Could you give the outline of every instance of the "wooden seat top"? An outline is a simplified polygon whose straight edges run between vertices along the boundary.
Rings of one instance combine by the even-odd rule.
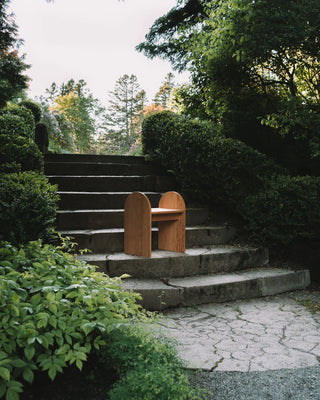
[[[152,214],[162,214],[179,213],[183,213],[184,211],[183,209],[179,209],[163,208],[152,208],[151,211]]]

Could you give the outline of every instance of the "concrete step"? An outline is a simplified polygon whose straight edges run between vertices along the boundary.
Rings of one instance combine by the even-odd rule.
[[[88,163],[111,163],[132,164],[145,164],[146,162],[145,157],[128,156],[106,155],[98,154],[100,155],[94,154],[45,154],[44,158],[46,162],[64,162],[71,163],[75,162]]]
[[[91,175],[118,175],[122,176],[131,175],[138,175],[140,176],[156,174],[160,175],[165,172],[151,163],[144,163],[124,164],[120,163],[86,162],[45,162],[45,175],[76,175],[80,176]]]
[[[59,210],[74,210],[97,209],[124,209],[125,199],[132,193],[128,191],[119,192],[95,191],[96,192],[86,191],[81,192],[79,191],[58,191],[59,197],[60,197],[59,204]],[[159,201],[161,197],[161,193],[157,192],[150,192],[148,191],[144,193],[148,196],[152,207],[157,207]]]
[[[269,259],[268,249],[246,248],[242,248],[231,246],[216,245],[205,248],[187,248],[185,253],[180,253],[161,250],[153,250],[151,258],[134,256],[123,253],[117,253],[108,255],[104,254],[87,254],[80,257],[90,264],[98,266],[100,271],[106,273],[111,276],[120,276],[123,274],[128,274],[132,277],[137,278],[161,278],[166,279],[174,277],[182,277],[234,271],[243,269],[260,267],[268,263]]]
[[[122,252],[124,247],[124,228],[114,228],[112,229],[84,230],[74,230],[60,231],[61,235],[72,237],[77,244],[79,249],[88,249],[95,253],[105,253]],[[233,227],[212,227],[197,226],[193,227],[186,227],[186,246],[187,248],[199,246],[204,246],[224,243],[228,243],[233,238],[235,231]],[[158,229],[156,228],[152,228],[152,248],[155,249],[158,247],[157,239]]]
[[[163,191],[163,192],[176,189],[176,185],[173,178],[166,176],[156,176],[152,175],[140,176],[110,176],[104,175],[100,176],[92,175],[84,176],[52,175],[48,175],[50,183],[57,184],[60,191],[112,191],[116,192],[127,191],[131,192],[134,191]]]
[[[95,209],[87,210],[89,209],[79,210],[58,210],[57,214],[56,227],[58,230],[83,229],[99,229],[122,228],[124,225],[124,209]],[[187,208],[186,213],[186,225],[199,225],[205,223],[208,217],[208,209],[202,208]]]
[[[310,275],[309,270],[291,271],[293,270],[270,268],[260,268],[252,270],[247,270],[225,274],[180,278],[174,278],[166,280],[148,279],[123,279],[123,287],[128,290],[132,290],[141,294],[142,298],[141,304],[145,308],[151,310],[161,310],[172,307],[189,306],[207,303],[214,303],[223,302],[267,296],[305,288],[310,284]]]

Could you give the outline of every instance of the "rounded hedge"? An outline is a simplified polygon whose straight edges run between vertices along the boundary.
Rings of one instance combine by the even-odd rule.
[[[29,100],[24,100],[19,103],[20,108],[21,107],[23,107],[29,110],[33,114],[34,120],[36,124],[39,122],[40,122],[41,116],[41,106],[37,103],[33,101]]]
[[[23,120],[25,127],[25,131],[23,135],[23,132],[19,133],[20,136],[25,136],[34,139],[35,131],[35,121],[33,115],[31,111],[24,107],[20,107],[16,105],[10,105],[2,110],[1,112],[3,116],[8,115],[14,115],[19,117]]]
[[[17,115],[5,113],[1,114],[0,115],[0,135],[7,135],[11,137],[17,136],[28,137],[29,137],[29,132],[28,128],[25,123],[24,119]]]
[[[43,175],[33,172],[22,172],[22,173],[0,174],[0,239],[17,244],[25,243],[29,241],[47,237],[55,221],[58,198],[56,191],[56,187],[49,184],[47,178]]]
[[[232,208],[236,207],[251,191],[255,192],[262,188],[266,179],[275,174],[283,172],[283,169],[270,160],[263,154],[247,146],[240,141],[222,136],[214,124],[189,119],[170,112],[162,112],[146,118],[142,128],[142,140],[144,152],[153,160],[159,162],[169,170],[173,171],[179,182],[185,195],[192,199],[213,203],[225,202],[225,198]]]
[[[36,144],[32,139],[25,137],[7,134],[0,134],[0,158],[2,164],[8,164],[15,163],[21,166],[22,171],[33,171],[43,172],[44,164],[43,157],[39,149]]]

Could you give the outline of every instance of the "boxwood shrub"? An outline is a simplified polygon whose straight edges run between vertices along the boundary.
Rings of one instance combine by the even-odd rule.
[[[8,114],[4,113],[5,114],[0,114],[0,135],[7,135],[11,137],[20,136],[25,137],[29,137],[29,133],[28,128],[24,121],[20,116],[12,114]]]
[[[14,244],[25,243],[28,241],[46,237],[54,223],[56,214],[58,196],[56,192],[56,187],[49,184],[47,178],[43,175],[33,172],[23,172],[21,173],[0,174],[0,240],[10,241]]]
[[[33,171],[43,172],[44,166],[44,162],[43,157],[39,149],[36,144],[32,139],[25,137],[16,135],[4,134],[0,134],[0,155],[1,163],[6,164],[15,163],[20,165],[22,171],[28,171],[35,170]]]
[[[258,192],[264,185],[265,180],[277,173],[283,172],[283,169],[270,160],[264,155],[237,140],[226,138],[218,133],[214,125],[207,122],[194,121],[182,116],[177,115],[170,112],[162,112],[146,118],[143,125],[142,134],[143,151],[153,160],[159,162],[174,173],[182,187],[184,194],[191,198],[208,203],[225,203],[227,198],[227,204],[233,208],[238,206],[250,192]]]
[[[22,100],[18,105],[27,109],[32,112],[34,119],[35,124],[38,124],[36,123],[40,122],[41,116],[41,106],[37,103],[33,101],[29,100]]]
[[[286,245],[294,241],[299,238],[308,239],[315,239],[320,238],[320,178],[307,176],[295,177],[280,175],[270,180],[263,190],[255,194],[251,194],[246,198],[241,207],[241,213],[249,230],[254,233],[259,241],[272,242],[278,242]]]
[[[1,110],[1,113],[3,117],[10,116],[15,116],[20,117],[20,118],[23,122],[24,126],[24,130],[16,133],[21,136],[25,136],[29,138],[34,139],[35,135],[35,122],[34,117],[31,111],[28,109],[24,107],[15,105],[11,105]],[[11,132],[6,132],[6,128],[4,125],[3,131],[7,134]]]
[[[148,157],[164,165],[168,170],[172,170],[181,186],[184,195],[199,202],[203,201],[212,208],[216,204],[222,204],[242,217],[249,232],[268,245],[287,244],[299,238],[320,238],[319,226],[320,210],[319,177],[291,177],[287,171],[261,153],[255,150],[238,140],[224,137],[218,134],[218,130],[206,123],[191,120],[169,112],[164,112],[149,117],[145,119],[142,130],[142,138],[143,148]]]

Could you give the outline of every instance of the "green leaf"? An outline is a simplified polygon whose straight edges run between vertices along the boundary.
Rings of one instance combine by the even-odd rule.
[[[26,366],[26,362],[21,359],[14,359],[16,360],[12,360],[11,363],[14,367],[18,368],[22,368]]]
[[[28,367],[23,370],[23,377],[26,382],[31,383],[32,383],[34,378],[34,374],[32,370]]]
[[[6,400],[19,400],[19,395],[17,391],[13,388],[12,389],[8,389],[6,395]]]
[[[56,367],[53,365],[52,365],[49,370],[48,373],[49,376],[52,381],[54,381],[55,378],[57,373]]]
[[[9,369],[8,369],[4,367],[0,367],[0,378],[1,376],[4,380],[9,381],[10,379],[10,373]]]
[[[35,353],[35,349],[34,346],[28,345],[27,347],[26,345],[24,352],[27,359],[28,360],[30,361],[33,357]]]
[[[83,364],[81,360],[79,359],[76,360],[76,365],[79,370],[81,371],[83,366]]]

